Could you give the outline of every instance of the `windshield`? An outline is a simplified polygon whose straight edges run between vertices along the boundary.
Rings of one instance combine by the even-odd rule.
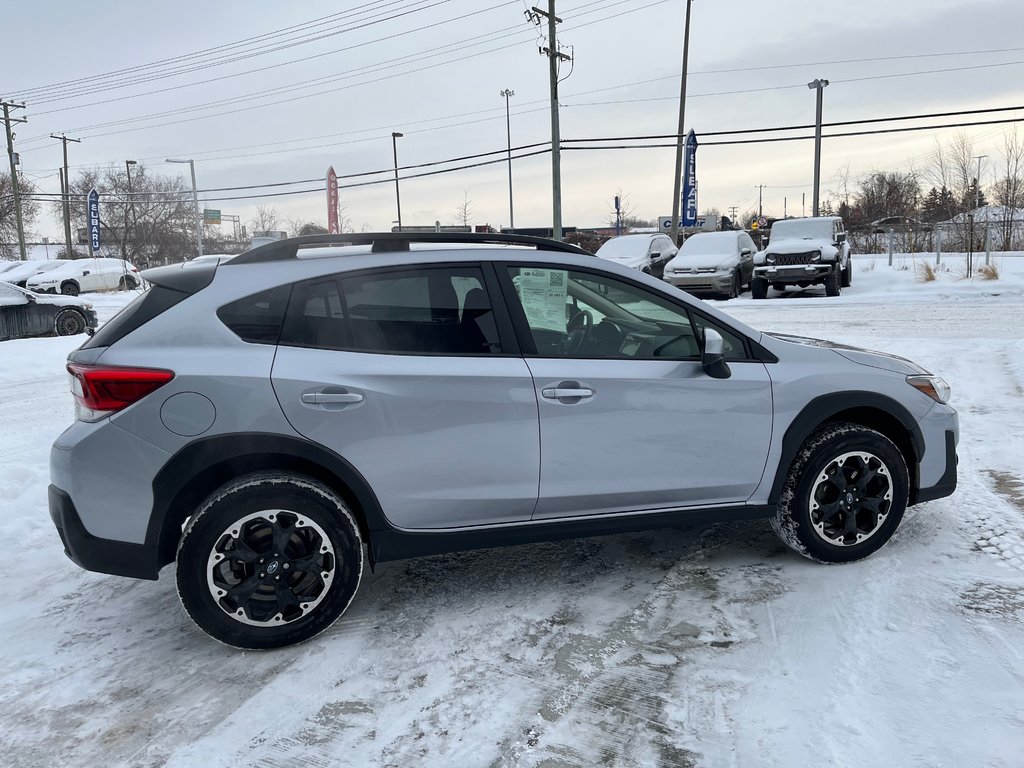
[[[603,258],[618,258],[638,256],[644,256],[648,251],[650,244],[650,238],[645,236],[626,236],[613,238],[602,245],[596,255]]]
[[[774,222],[770,232],[770,240],[774,242],[785,239],[819,239],[831,241],[833,237],[833,219],[809,218],[807,219],[793,219]]]
[[[719,233],[710,233],[693,235],[685,241],[681,249],[682,255],[687,256],[713,254],[727,254],[735,251],[737,234],[732,232],[723,232]]]

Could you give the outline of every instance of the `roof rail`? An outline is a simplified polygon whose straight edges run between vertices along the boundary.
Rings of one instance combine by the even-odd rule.
[[[227,267],[248,263],[282,261],[296,258],[300,248],[310,246],[326,246],[371,245],[373,253],[408,251],[411,243],[430,243],[449,244],[460,243],[475,244],[532,245],[539,251],[551,251],[593,256],[590,252],[571,244],[534,236],[511,234],[446,233],[430,232],[387,232],[383,233],[357,233],[312,235],[289,238],[263,245],[245,252],[220,266]]]

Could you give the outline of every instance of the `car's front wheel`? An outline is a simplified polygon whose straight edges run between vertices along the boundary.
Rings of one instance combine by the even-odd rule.
[[[826,291],[826,296],[833,297],[839,296],[841,292],[841,271],[837,263],[830,272],[825,276],[824,283]]]
[[[344,501],[326,485],[298,475],[264,472],[239,478],[214,492],[193,516],[182,537],[177,555],[177,587],[184,609],[200,628],[220,642],[240,648],[267,649],[303,642],[328,628],[345,612],[354,597],[361,578],[363,562],[362,541],[356,520]]]
[[[66,309],[59,312],[54,319],[54,331],[57,336],[71,336],[80,334],[84,332],[86,327],[86,319],[80,312],[74,309]]]
[[[60,293],[64,295],[78,296],[80,292],[80,286],[75,280],[70,280],[60,284]]]
[[[764,299],[767,297],[768,285],[768,281],[763,278],[753,277],[751,284],[751,293],[753,299]]]
[[[772,527],[784,543],[805,557],[828,563],[850,562],[866,557],[882,547],[890,538],[900,523],[908,502],[909,490],[908,470],[902,454],[889,438],[874,430],[850,423],[839,423],[826,426],[810,437],[801,448],[788,473],[775,516],[771,521]]]

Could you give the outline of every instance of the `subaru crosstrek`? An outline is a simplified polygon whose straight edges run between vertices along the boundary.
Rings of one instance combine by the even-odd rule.
[[[68,367],[78,418],[55,442],[51,456],[50,513],[71,559],[88,570],[152,580],[175,559],[178,591],[186,611],[204,632],[235,647],[270,648],[305,640],[330,626],[349,607],[367,562],[503,545],[741,518],[767,518],[785,543],[804,556],[832,564],[860,559],[880,548],[896,530],[907,506],[951,494],[956,485],[958,422],[945,381],[901,358],[813,340],[763,334],[651,277],[560,243],[519,235],[385,234],[304,236],[260,246],[226,263],[148,269],[149,289],[70,355]]]

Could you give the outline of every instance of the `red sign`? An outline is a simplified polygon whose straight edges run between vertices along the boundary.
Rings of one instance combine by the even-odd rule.
[[[328,234],[339,234],[338,197],[337,175],[332,165],[328,170],[326,181],[328,216]]]

